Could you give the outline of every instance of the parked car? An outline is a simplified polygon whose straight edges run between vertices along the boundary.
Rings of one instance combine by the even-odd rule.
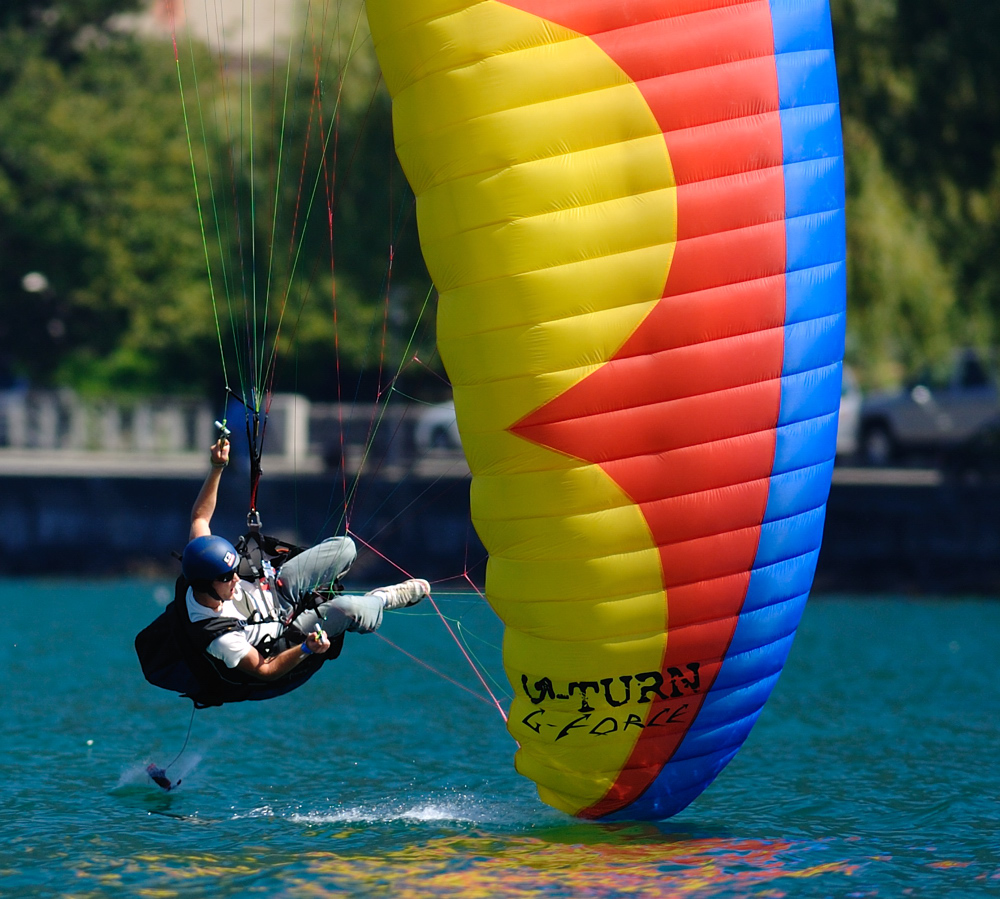
[[[941,374],[931,371],[925,372],[901,390],[888,393],[872,393],[862,402],[859,455],[866,464],[879,465],[904,462],[917,458],[938,462],[944,453],[968,439],[1000,412],[1000,398],[994,378],[980,356],[974,350],[964,350],[957,354],[950,368]]]
[[[461,441],[457,424],[454,402],[449,401],[430,406],[419,415],[414,431],[414,441],[418,450],[425,451],[433,449],[461,449]]]
[[[857,454],[862,396],[855,374],[851,368],[844,366],[843,371],[836,446],[837,457],[848,458],[853,457]]]

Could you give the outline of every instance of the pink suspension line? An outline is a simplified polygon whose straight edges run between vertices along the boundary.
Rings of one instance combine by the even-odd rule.
[[[431,595],[427,597],[429,601],[440,619],[488,694],[506,724],[508,716],[494,693],[484,678],[479,669],[459,639]],[[348,535],[361,543],[367,548],[398,569],[405,575],[410,576],[406,571],[362,538],[348,530]]]

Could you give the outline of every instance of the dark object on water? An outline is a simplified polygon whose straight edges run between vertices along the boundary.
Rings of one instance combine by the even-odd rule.
[[[181,781],[180,778],[176,783],[172,783],[166,774],[165,770],[150,762],[146,769],[149,776],[155,783],[166,791],[170,791],[180,785]]]

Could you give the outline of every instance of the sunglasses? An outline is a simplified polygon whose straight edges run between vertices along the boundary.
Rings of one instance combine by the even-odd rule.
[[[226,583],[230,582],[237,577],[237,572],[238,571],[234,570],[215,579],[218,582],[222,583]]]

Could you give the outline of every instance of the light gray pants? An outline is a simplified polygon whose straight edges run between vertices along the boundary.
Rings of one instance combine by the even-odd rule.
[[[279,572],[285,595],[295,602],[306,592],[326,590],[351,567],[358,552],[353,540],[347,536],[328,538],[284,563]],[[377,596],[342,594],[321,603],[316,610],[307,609],[294,619],[291,626],[304,634],[315,629],[318,621],[329,637],[333,638],[346,631],[364,633],[374,632],[381,625],[383,610],[382,599]]]

